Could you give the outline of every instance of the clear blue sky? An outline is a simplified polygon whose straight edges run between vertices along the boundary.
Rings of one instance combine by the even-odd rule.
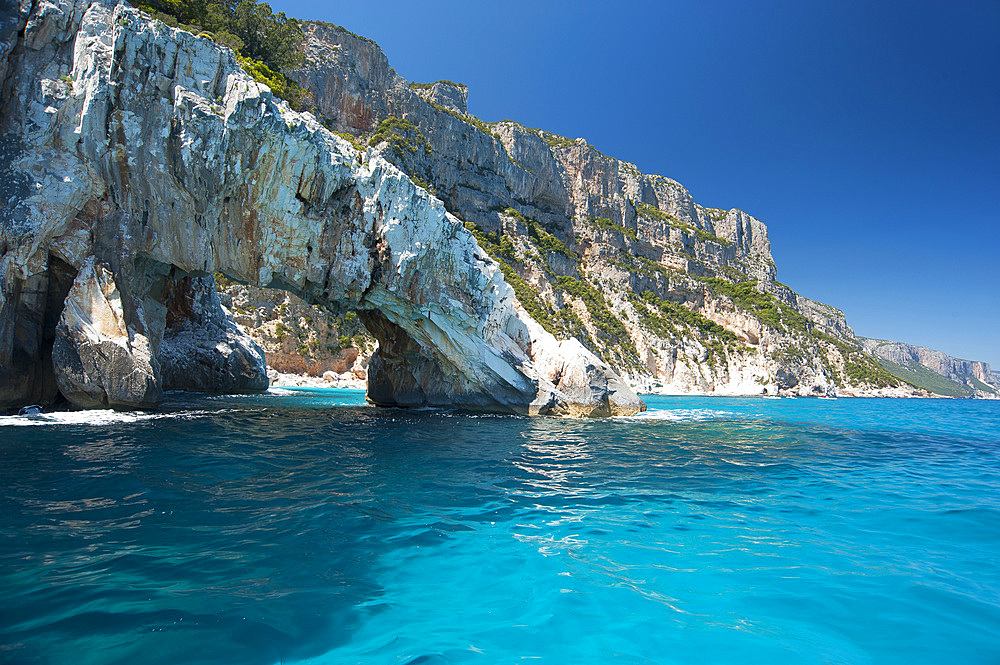
[[[697,201],[708,206],[744,209],[767,223],[780,280],[804,295],[842,308],[858,334],[930,346],[959,357],[985,360],[1000,369],[1000,2],[759,2],[456,2],[364,2],[277,0],[271,6],[292,16],[328,20],[378,41],[399,74],[416,82],[449,79],[470,85],[469,110],[487,122],[508,118],[573,137],[582,136],[605,153],[634,162],[645,172],[668,175],[688,187]]]

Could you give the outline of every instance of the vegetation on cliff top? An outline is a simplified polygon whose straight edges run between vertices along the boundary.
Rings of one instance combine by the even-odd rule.
[[[304,110],[311,103],[312,97],[310,93],[302,88],[294,81],[280,72],[272,69],[262,62],[241,56],[237,53],[237,60],[243,69],[259,83],[267,85],[276,96],[289,102],[294,110]]]
[[[310,24],[317,25],[337,30],[357,39],[374,44],[377,43],[372,39],[355,33],[340,25],[321,20],[314,20],[313,19],[301,21],[305,24]]]
[[[726,218],[728,211],[718,208],[702,208],[709,216],[713,221],[720,221]]]
[[[388,142],[391,150],[398,161],[396,165],[404,171],[413,182],[432,193],[436,191],[429,181],[425,166],[421,167],[422,161],[417,157],[421,151],[425,157],[431,155],[433,150],[425,135],[412,123],[406,119],[390,116],[380,122],[375,131],[369,140],[368,145],[373,147],[383,142]]]
[[[774,329],[805,334],[812,330],[812,323],[797,311],[779,301],[771,294],[759,291],[753,281],[734,283],[718,278],[699,278],[711,292],[728,296],[736,306],[751,313],[763,323]]]
[[[475,116],[468,114],[463,114],[443,106],[437,103],[420,97],[425,102],[437,110],[446,113],[484,133],[488,136],[493,136],[491,126]]]
[[[304,37],[301,27],[296,19],[285,16],[283,12],[273,13],[269,4],[246,0],[144,0],[135,6],[171,26],[180,28],[213,40],[232,49],[237,54],[240,65],[256,80],[269,86],[274,94],[287,101],[297,110],[304,110],[311,104],[311,95],[282,71],[301,65],[304,59],[301,48]]]
[[[209,0],[146,0],[137,4],[139,8],[151,13],[157,18],[166,22],[185,29],[193,27],[210,32],[216,41],[232,48],[246,58],[263,62],[272,69],[279,70],[296,66],[304,62],[300,49],[304,36],[298,22],[293,18],[286,17],[283,12],[273,13],[268,3],[259,3],[251,0],[214,2]]]
[[[368,143],[373,147],[384,141],[389,142],[392,150],[397,156],[402,157],[406,155],[417,155],[418,147],[428,154],[432,153],[432,149],[424,134],[414,125],[406,119],[390,116],[380,122]]]
[[[561,148],[570,147],[576,145],[576,141],[573,139],[546,131],[542,130],[536,130],[540,137],[552,148]]]

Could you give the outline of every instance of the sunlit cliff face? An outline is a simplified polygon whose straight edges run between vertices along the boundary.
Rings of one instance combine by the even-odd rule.
[[[525,315],[496,265],[443,205],[381,157],[360,153],[306,115],[292,112],[238,67],[231,54],[210,41],[150,20],[131,7],[81,1],[70,7],[39,9],[26,23],[21,56],[8,63],[13,94],[5,98],[5,129],[19,138],[20,148],[9,169],[30,186],[11,204],[23,220],[21,235],[5,232],[3,337],[10,372],[27,367],[42,377],[54,374],[60,395],[80,406],[141,406],[156,402],[163,387],[164,363],[178,363],[187,353],[161,355],[166,331],[183,330],[174,298],[178,281],[217,272],[252,285],[283,288],[316,305],[362,313],[382,348],[368,374],[375,402],[406,406],[435,405],[558,415],[608,415],[637,412],[643,404],[609,367],[580,346],[559,342]],[[193,349],[209,391],[246,373],[246,389],[256,389],[262,366],[249,345],[238,363],[223,349],[238,346],[216,300],[205,305],[216,325],[192,325],[181,345]],[[52,321],[54,354],[12,332],[19,322],[31,322],[38,340],[47,317]],[[71,285],[63,295],[48,288],[52,256],[70,267]],[[6,400],[15,403],[38,391],[41,379],[12,389]],[[27,299],[22,285],[34,278],[41,296]],[[188,371],[171,373],[182,389]],[[114,319],[115,327],[93,324]]]

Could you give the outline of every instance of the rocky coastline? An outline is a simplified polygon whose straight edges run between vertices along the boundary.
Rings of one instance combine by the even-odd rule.
[[[297,112],[227,47],[112,0],[22,2],[0,25],[0,411],[31,403],[78,407],[140,408],[156,404],[165,390],[256,392],[276,383],[365,386],[371,402],[391,406],[446,406],[478,410],[570,416],[629,415],[645,408],[636,393],[798,396],[927,396],[961,383],[972,397],[1000,396],[998,376],[984,363],[948,363],[932,353],[909,353],[857,337],[840,310],[801,295],[779,282],[765,224],[742,210],[701,206],[681,184],[604,154],[588,143],[508,120],[488,124],[468,112],[469,88],[454,82],[415,83],[398,76],[377,44],[335,25],[304,23],[301,64],[288,72],[312,107]]]
[[[646,407],[608,365],[577,342],[556,339],[526,313],[496,263],[480,247],[471,233],[435,198],[379,155],[360,151],[322,126],[311,114],[295,112],[242,69],[231,51],[204,37],[164,25],[123,2],[78,0],[59,4],[24,4],[3,53],[4,207],[0,216],[0,409],[63,401],[79,408],[139,408],[156,405],[165,389],[222,392],[264,390],[268,383],[262,349],[238,332],[214,291],[214,272],[255,287],[280,288],[332,312],[353,312],[380,343],[366,367],[368,399],[385,406],[441,406],[536,415],[605,416],[634,414]]]

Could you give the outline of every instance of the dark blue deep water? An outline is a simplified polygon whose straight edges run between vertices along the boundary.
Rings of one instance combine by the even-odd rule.
[[[0,663],[34,664],[513,663],[867,663],[1000,664],[1000,402],[957,400],[794,400],[652,397],[642,418],[601,421],[483,417],[436,411],[413,412],[367,408],[360,392],[325,390],[278,391],[247,399],[173,396],[157,414],[82,413],[26,419],[0,418]]]

